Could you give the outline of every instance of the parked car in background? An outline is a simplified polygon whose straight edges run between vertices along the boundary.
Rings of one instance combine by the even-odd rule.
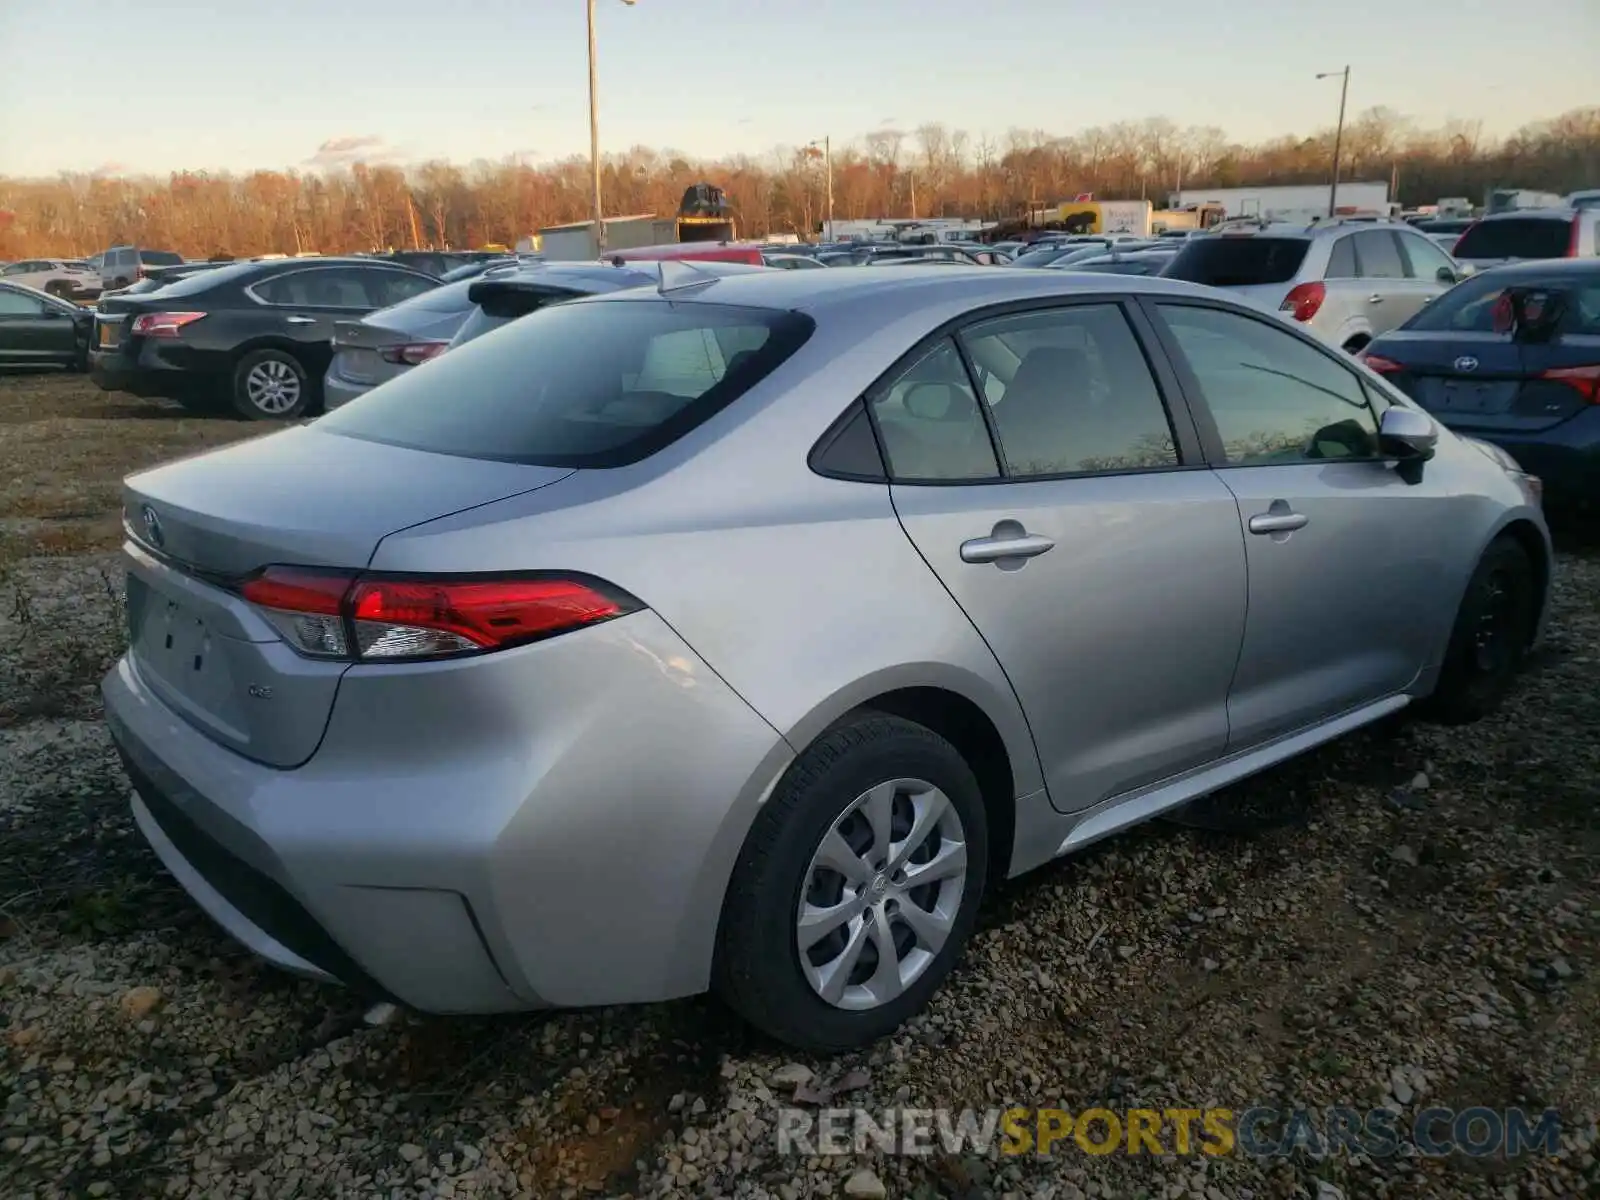
[[[90,361],[91,379],[103,389],[170,398],[203,410],[229,402],[236,413],[254,419],[294,419],[320,409],[322,381],[332,356],[331,342],[336,321],[359,316],[441,286],[435,277],[385,261],[368,258],[316,258],[237,263],[190,275],[149,293],[108,297],[100,303]]]
[[[0,362],[10,366],[58,366],[73,370],[84,370],[93,321],[92,312],[56,295],[0,278]]]
[[[452,271],[467,265],[486,262],[505,257],[502,253],[487,251],[454,251],[404,250],[357,256],[371,258],[377,261],[403,266],[429,274],[441,279]]]
[[[923,1009],[959,958],[986,892],[1018,875],[1413,704],[1460,723],[1493,710],[1544,622],[1553,549],[1527,477],[1446,430],[1371,372],[1302,330],[1217,292],[1164,280],[931,266],[909,270],[769,271],[563,302],[455,350],[318,420],[130,476],[124,483],[129,649],[103,682],[105,718],[133,785],[133,819],[175,880],[233,936],[287,970],[357,985],[421,1011],[460,1013],[642,1002],[717,988],[735,1011],[775,1038],[824,1052],[871,1043]]]
[[[180,279],[229,264],[209,261],[188,263],[157,269],[127,287],[110,292],[102,293],[102,299],[118,296],[140,295],[157,290]]]
[[[1265,224],[1235,227],[1187,239],[1163,273],[1167,277],[1223,289],[1250,304],[1306,326],[1331,343],[1354,353],[1376,336],[1395,327],[1449,289],[1465,274],[1460,265],[1428,238],[1401,221],[1337,221],[1309,226]]]
[[[325,375],[323,391],[325,409],[332,410],[446,351],[473,316],[478,316],[467,341],[515,316],[522,316],[548,304],[587,295],[657,283],[662,275],[659,261],[622,266],[582,263],[496,267],[475,278],[446,285],[360,318],[335,322],[332,359]],[[728,264],[709,264],[720,269]]]
[[[1362,355],[1367,366],[1382,374],[1450,428],[1496,444],[1542,480],[1550,506],[1572,508],[1600,503],[1600,258],[1529,262],[1496,268],[1469,279],[1397,329],[1374,340]]]
[[[1480,268],[1533,259],[1592,258],[1600,255],[1600,212],[1595,209],[1512,210],[1487,216],[1473,223],[1461,236],[1454,249],[1454,257]]]
[[[450,342],[452,350],[552,304],[585,295],[598,295],[626,289],[663,286],[664,272],[673,273],[669,260],[645,260],[621,265],[584,263],[557,264],[537,269],[531,268],[476,281],[470,290],[473,309]],[[691,288],[704,285],[705,280],[727,276],[766,272],[775,268],[738,262],[692,261],[692,276],[679,282]]]
[[[175,252],[124,245],[112,247],[103,253],[100,269],[102,291],[110,291],[126,287],[146,276],[148,268],[176,266],[184,263],[183,257]]]
[[[1073,261],[1065,265],[1062,269],[1074,271],[1141,276],[1159,275],[1173,260],[1176,252],[1159,250],[1153,251],[1114,252],[1110,254]]]
[[[888,261],[893,259],[926,258],[947,262],[978,265],[980,261],[969,248],[948,243],[905,245],[897,243],[871,243],[819,255],[819,260],[830,267],[863,265]]]
[[[454,283],[476,278],[490,270],[516,267],[519,261],[517,255],[505,255],[484,258],[478,261],[463,264],[445,272],[440,278],[442,283]]]
[[[1068,261],[1089,259],[1107,254],[1111,248],[1108,242],[1093,241],[1089,242],[1056,242],[1018,256],[1008,265],[1027,268],[1058,266]],[[1118,249],[1135,249],[1147,248],[1155,243],[1141,241],[1124,243]]]
[[[824,265],[808,254],[800,253],[764,251],[762,255],[763,264],[769,267],[792,270],[819,269]]]
[[[55,259],[31,259],[14,262],[0,269],[0,279],[26,287],[37,289],[59,298],[82,302],[91,301],[102,291],[100,279],[85,260]]]

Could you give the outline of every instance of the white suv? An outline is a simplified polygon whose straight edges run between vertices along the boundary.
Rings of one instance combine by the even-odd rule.
[[[1162,275],[1228,290],[1241,300],[1306,325],[1326,341],[1354,353],[1377,336],[1396,327],[1469,273],[1433,241],[1402,221],[1338,220],[1311,226],[1258,224],[1234,226],[1188,238]]]

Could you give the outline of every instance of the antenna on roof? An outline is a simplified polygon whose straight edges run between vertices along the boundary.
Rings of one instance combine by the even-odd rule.
[[[664,295],[702,288],[718,281],[721,277],[687,262],[674,260],[660,260],[660,278],[658,284],[658,294]]]

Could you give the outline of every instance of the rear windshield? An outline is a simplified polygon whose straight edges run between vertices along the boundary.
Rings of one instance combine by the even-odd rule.
[[[166,251],[141,249],[138,253],[140,262],[146,265],[159,266],[178,265],[183,263],[184,259],[178,254]]]
[[[1473,258],[1561,258],[1567,255],[1572,237],[1572,220],[1568,218],[1517,217],[1482,221],[1463,235],[1455,250],[1456,257]]]
[[[318,429],[362,439],[469,458],[561,467],[615,467],[638,461],[671,443],[741,396],[783,362],[810,336],[814,323],[799,313],[688,302],[632,300],[557,304],[449,352],[319,419]]]
[[[1167,277],[1215,287],[1237,287],[1286,283],[1293,279],[1305,258],[1309,243],[1308,239],[1258,236],[1235,237],[1217,235],[1188,239],[1164,272]]]
[[[380,311],[384,317],[417,313],[460,314],[474,307],[467,294],[475,280],[466,280],[433,288],[392,305]]]

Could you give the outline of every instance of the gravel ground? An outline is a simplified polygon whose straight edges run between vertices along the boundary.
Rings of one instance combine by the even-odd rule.
[[[131,826],[125,780],[97,719],[96,679],[119,649],[115,479],[128,468],[258,431],[99,394],[78,378],[0,376],[0,459],[24,469],[0,485],[0,1131],[0,1195],[20,1197],[608,1196],[1183,1197],[1562,1197],[1600,1194],[1595,1125],[1600,1109],[1600,684],[1600,552],[1580,544],[1563,551],[1551,639],[1501,716],[1455,731],[1403,725],[1368,731],[1228,792],[1224,807],[1299,815],[1254,837],[1155,825],[1000,889],[963,964],[923,1018],[864,1055],[797,1061],[744,1030],[711,1001],[491,1020],[395,1017],[369,1026],[355,997],[272,972],[221,936],[165,875]],[[833,1090],[874,1112],[893,1106],[1227,1107],[1357,1105],[1559,1108],[1564,1130],[1561,1154],[1508,1160],[1088,1156],[1071,1148],[1049,1158],[778,1156],[774,1112],[800,1082],[802,1100]]]

